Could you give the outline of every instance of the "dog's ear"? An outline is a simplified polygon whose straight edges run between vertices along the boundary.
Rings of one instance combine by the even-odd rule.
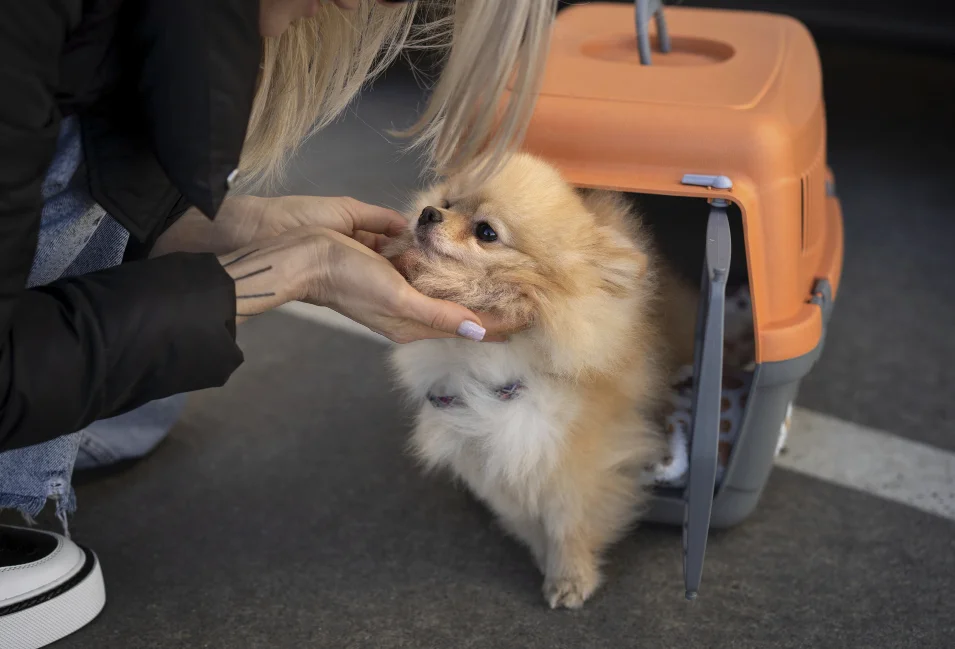
[[[648,256],[636,243],[642,239],[639,230],[639,222],[629,201],[621,193],[602,190],[578,190],[582,205],[592,218],[585,220],[594,224],[593,239],[586,248],[590,265],[600,273],[602,288],[614,297],[625,297],[636,289],[646,272],[649,264]]]
[[[636,289],[647,271],[649,261],[646,253],[639,249],[629,236],[610,226],[598,226],[598,235],[602,242],[592,250],[594,266],[600,274],[603,289],[615,297],[626,297]]]

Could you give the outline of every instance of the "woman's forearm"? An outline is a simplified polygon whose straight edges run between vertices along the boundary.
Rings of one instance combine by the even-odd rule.
[[[0,343],[0,451],[35,444],[81,429],[97,419],[115,416],[147,402],[179,393],[223,385],[242,360],[242,354],[235,343],[235,329],[230,324],[235,308],[232,281],[220,268],[214,255],[167,255],[158,259],[138,261],[74,277],[60,279],[40,289],[25,290],[0,298],[0,309],[15,303],[11,318],[4,323],[8,331]]]
[[[190,208],[167,230],[158,239],[150,254],[152,258],[175,252],[190,252],[194,253],[209,252],[219,255],[223,255],[246,245],[255,238],[257,229],[263,220],[268,199],[248,196],[226,198],[215,220],[210,220],[195,208]]]

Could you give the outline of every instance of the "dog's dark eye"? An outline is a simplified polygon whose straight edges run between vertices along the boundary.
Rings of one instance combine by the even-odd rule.
[[[487,222],[479,222],[475,227],[475,236],[480,240],[486,242],[492,242],[496,241],[498,237],[496,233]]]
[[[447,199],[442,199],[442,200],[440,204],[441,209],[446,209],[444,210],[450,209],[451,205],[450,201]]]

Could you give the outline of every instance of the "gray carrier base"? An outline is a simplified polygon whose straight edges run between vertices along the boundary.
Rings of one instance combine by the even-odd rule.
[[[773,466],[780,426],[785,418],[788,406],[795,400],[801,379],[808,373],[821,353],[826,331],[813,352],[791,360],[759,364],[756,368],[740,431],[722,481],[715,489],[709,527],[719,529],[731,527],[745,520],[754,510]],[[660,488],[654,493],[649,510],[643,519],[647,521],[681,526],[684,516],[683,489]],[[823,309],[824,323],[829,319],[832,304],[831,297]]]

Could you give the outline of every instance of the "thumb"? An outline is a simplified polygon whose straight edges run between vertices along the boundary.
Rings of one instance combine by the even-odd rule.
[[[410,296],[407,302],[409,317],[435,330],[477,341],[482,341],[486,333],[478,316],[471,311],[462,306],[452,302],[428,297],[412,289]]]

